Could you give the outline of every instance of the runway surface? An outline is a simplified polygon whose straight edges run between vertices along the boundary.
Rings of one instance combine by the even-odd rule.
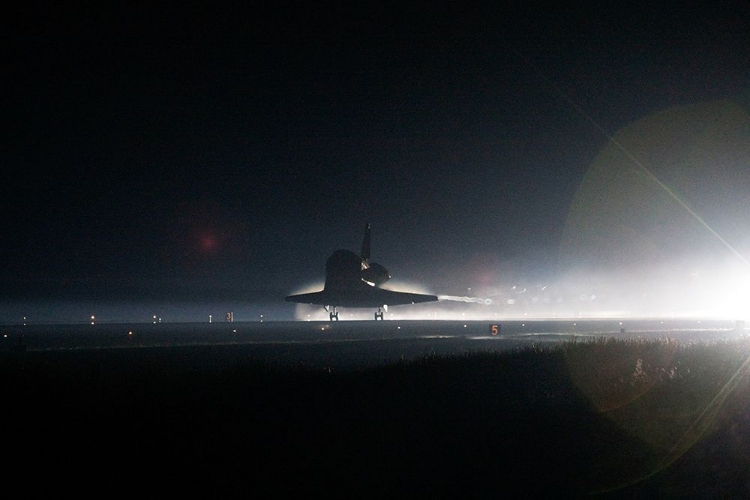
[[[745,333],[744,324],[728,320],[659,318],[631,319],[591,319],[479,321],[351,321],[329,322],[279,321],[263,322],[42,324],[6,325],[2,327],[3,350],[17,349],[20,344],[26,352],[40,351],[191,346],[238,345],[244,354],[267,362],[335,366],[339,368],[365,366],[427,356],[501,350],[569,341],[584,341],[605,337],[628,339],[670,338],[683,342],[709,342],[734,338]]]

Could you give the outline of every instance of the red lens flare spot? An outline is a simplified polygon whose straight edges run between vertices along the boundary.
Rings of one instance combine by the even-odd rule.
[[[200,248],[203,253],[208,254],[212,254],[217,250],[218,246],[218,239],[212,234],[204,234],[200,236]]]

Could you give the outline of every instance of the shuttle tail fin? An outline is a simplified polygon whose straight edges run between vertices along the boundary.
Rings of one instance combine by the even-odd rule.
[[[369,221],[365,226],[365,232],[363,242],[362,244],[361,257],[365,262],[365,263],[369,265],[370,258],[371,236],[371,227]]]

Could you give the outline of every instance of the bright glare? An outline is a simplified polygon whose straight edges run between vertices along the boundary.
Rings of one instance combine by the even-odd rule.
[[[702,317],[731,320],[750,320],[750,271],[739,262],[719,268],[692,266],[678,266],[674,269],[652,273],[651,279],[644,279],[642,274],[636,277],[614,273],[597,275],[587,274],[575,275],[569,274],[562,278],[541,283],[511,283],[471,288],[472,295],[437,294],[439,301],[391,307],[387,318],[394,320],[475,320],[534,319],[637,318],[655,317],[674,318]],[[321,306],[297,304],[294,318],[321,321],[329,320],[328,312]],[[338,308],[342,320],[373,320],[374,308]],[[391,289],[423,293],[436,293],[425,288],[393,285]]]

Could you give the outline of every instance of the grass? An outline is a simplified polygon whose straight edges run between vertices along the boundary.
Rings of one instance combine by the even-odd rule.
[[[77,463],[89,466],[136,464],[142,470],[166,469],[181,481],[190,480],[223,491],[275,494],[320,492],[379,497],[427,495],[480,497],[511,493],[582,496],[747,496],[750,492],[750,391],[747,374],[750,338],[720,343],[680,344],[675,342],[602,339],[593,341],[529,347],[512,351],[435,356],[353,371],[332,371],[329,366],[269,365],[238,346],[216,346],[7,354],[2,358],[3,428],[18,438],[4,448],[10,454],[33,453],[40,472],[60,463]],[[200,476],[183,473],[200,467]]]

